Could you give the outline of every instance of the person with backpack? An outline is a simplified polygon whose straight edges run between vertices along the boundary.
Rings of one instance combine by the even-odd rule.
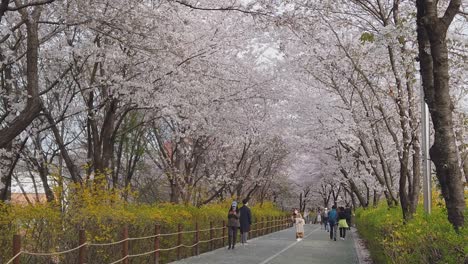
[[[336,240],[336,228],[338,217],[338,215],[336,209],[336,205],[333,205],[332,210],[328,212],[328,222],[330,230],[330,239],[334,239],[335,242]]]
[[[338,225],[340,233],[340,238],[341,240],[345,240],[346,233],[346,229],[349,227],[347,223],[345,208],[344,207],[340,207],[338,213]]]

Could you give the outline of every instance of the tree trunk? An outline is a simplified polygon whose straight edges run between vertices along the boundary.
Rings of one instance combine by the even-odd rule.
[[[417,208],[421,186],[421,160],[422,158],[421,153],[420,132],[417,128],[417,119],[415,115],[413,110],[414,106],[413,105],[415,100],[412,92],[413,88],[411,84],[410,85],[411,80],[407,80],[408,99],[410,103],[409,112],[411,135],[412,133],[413,142],[412,146],[413,150],[412,157],[412,167],[413,171],[412,176],[412,186],[409,191],[410,209],[411,213],[415,213]]]
[[[412,218],[412,214],[410,210],[409,209],[410,207],[408,195],[408,189],[407,185],[408,177],[408,162],[409,154],[407,150],[403,150],[403,156],[400,161],[400,170],[399,189],[399,193],[401,206],[403,215],[403,219],[406,221]]]
[[[448,66],[448,52],[446,38],[446,34],[449,26],[458,12],[461,4],[461,0],[451,0],[443,18],[438,17],[437,5],[432,1],[416,0],[417,12],[417,27],[419,50],[420,70],[425,97],[432,119],[435,132],[434,139],[434,143],[430,150],[430,156],[435,165],[437,176],[446,205],[448,214],[448,219],[451,223],[457,232],[464,224],[464,215],[465,205],[463,185],[461,178],[461,171],[459,167],[458,152],[454,133],[452,117],[453,106],[450,95]]]
[[[299,208],[298,206],[299,211],[301,211],[303,206],[303,202],[304,204],[303,199],[303,194],[301,191],[299,198]]]
[[[408,94],[408,106],[406,106],[404,100],[404,91],[402,81],[396,63],[393,47],[389,46],[387,48],[392,70],[396,84],[398,96],[396,103],[398,109],[400,125],[402,133],[402,144],[398,154],[400,166],[399,193],[401,206],[404,220],[408,220],[412,218],[417,205],[417,195],[415,201],[410,195],[413,191],[413,182],[409,179],[412,179],[409,168],[409,163],[411,144],[412,138],[409,129],[411,125],[409,123],[411,122],[409,114],[411,107],[409,106],[411,102]],[[397,10],[394,10],[394,16],[395,24],[398,24],[398,19]],[[412,203],[416,201],[416,205]],[[418,186],[421,183],[417,183]]]
[[[57,144],[60,150],[60,154],[64,161],[70,174],[71,178],[74,183],[77,183],[81,181],[81,178],[79,174],[79,169],[71,158],[71,157],[67,149],[63,140],[63,137],[59,130],[55,121],[49,111],[44,107],[42,107],[44,114],[50,125],[55,138]],[[58,175],[61,177],[64,175]]]
[[[374,189],[373,192],[373,207],[377,207],[379,199],[379,197],[378,193],[376,189]],[[388,195],[387,191],[384,191],[385,195],[388,196]],[[391,202],[388,198],[387,201],[387,202]]]
[[[46,166],[48,165],[44,163],[43,163],[41,164],[40,165],[39,172],[40,180],[41,178],[43,188],[46,195],[47,201],[48,202],[53,202],[55,199],[54,193],[50,187],[48,180],[49,171],[48,170]]]
[[[353,200],[353,206],[354,204],[354,198],[353,193],[355,194],[358,199],[360,203],[363,207],[367,207],[368,203],[362,195],[359,190],[357,186],[352,178],[349,178],[347,171],[342,168],[341,167],[340,171],[345,178],[348,179],[351,191],[350,194]]]
[[[30,15],[24,10],[20,10],[21,16],[26,22],[27,35],[26,42],[27,47],[26,52],[26,72],[27,85],[26,83],[27,95],[26,106],[17,117],[2,129],[0,129],[0,149],[10,148],[11,150],[13,139],[28,127],[31,122],[39,115],[41,109],[39,95],[39,80],[38,69],[39,47],[38,27],[37,20],[39,19],[41,11],[40,7],[35,7]],[[2,176],[0,179],[0,191],[2,195],[2,200],[9,199],[9,190],[11,183],[11,175]],[[7,68],[7,78],[11,78],[11,72],[9,68]],[[5,1],[2,1],[2,8],[4,7]],[[8,0],[5,5],[8,6]]]
[[[176,179],[171,179],[170,181],[169,179],[170,187],[170,202],[178,204],[180,200],[180,192],[178,184]]]
[[[16,136],[17,136],[28,127],[31,122],[40,114],[41,106],[39,96],[39,81],[38,68],[39,48],[38,25],[37,21],[40,16],[41,7],[35,7],[31,15],[24,10],[20,10],[22,17],[26,21],[27,37],[26,63],[27,67],[27,74],[26,72],[27,83],[26,87],[28,96],[25,107],[17,117],[1,130],[0,128],[0,149],[8,146]]]
[[[374,135],[374,141],[379,158],[383,173],[383,176],[385,184],[388,194],[388,203],[389,207],[397,206],[398,202],[393,193],[392,188],[393,190],[393,185],[391,179],[390,173],[390,169],[388,168],[388,164],[386,158],[385,160],[385,155],[381,140],[377,139],[376,135]]]
[[[365,140],[363,135],[362,132],[359,136],[360,141],[367,158],[370,160],[369,163],[371,166],[373,174],[376,178],[380,185],[385,188],[386,195],[385,196],[387,200],[387,204],[391,207],[393,206],[395,200],[396,200],[393,196],[388,193],[391,192],[391,188],[385,184],[384,176],[381,176],[376,164],[378,162],[371,159],[374,153],[371,149],[370,147]],[[367,201],[369,202],[369,189],[366,184],[368,195]]]
[[[463,174],[464,174],[466,183],[468,184],[468,148],[467,143],[464,142],[464,136],[465,134],[463,130],[459,130],[456,134],[457,139],[459,143],[459,151],[461,159]],[[462,114],[461,117],[462,121],[462,125],[467,126],[468,126],[467,121],[465,121],[466,117]]]

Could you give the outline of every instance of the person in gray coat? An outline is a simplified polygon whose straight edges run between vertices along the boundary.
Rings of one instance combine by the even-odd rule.
[[[240,208],[240,224],[241,242],[243,245],[247,244],[248,234],[249,230],[250,232],[250,227],[252,223],[251,209],[248,206],[248,199],[244,199],[242,202],[244,206]]]

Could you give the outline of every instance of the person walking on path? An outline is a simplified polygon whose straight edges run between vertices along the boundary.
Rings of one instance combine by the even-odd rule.
[[[305,222],[298,210],[299,209],[295,209],[292,217],[295,224],[296,230],[296,239],[297,241],[301,241],[303,239],[304,235],[304,226]]]
[[[228,220],[227,224],[228,230],[228,249],[234,249],[235,247],[237,235],[237,230],[239,227],[239,213],[237,207],[237,202],[233,201],[229,210],[228,215]]]
[[[346,221],[348,226],[348,230],[352,229],[351,228],[351,221],[352,211],[350,207],[348,206],[347,205],[344,211],[346,216]]]
[[[336,205],[333,205],[332,210],[328,212],[328,222],[330,231],[330,239],[334,239],[336,242],[336,228],[338,216],[336,209]]]
[[[338,216],[338,225],[340,233],[340,239],[343,240],[345,239],[346,234],[346,230],[349,227],[347,223],[346,216],[345,208],[344,207],[340,207],[339,209]]]
[[[248,206],[248,199],[245,199],[242,201],[243,205],[239,210],[240,216],[240,224],[241,242],[243,245],[247,244],[248,234],[249,230],[250,232],[250,227],[252,223],[251,219],[252,219],[251,215],[251,211],[249,207]]]
[[[328,210],[326,207],[322,215],[322,220],[324,225],[324,229],[328,232],[329,231],[328,220]]]
[[[318,210],[317,212],[317,216],[316,220],[317,222],[320,226],[321,229],[322,227],[322,214],[321,210]]]

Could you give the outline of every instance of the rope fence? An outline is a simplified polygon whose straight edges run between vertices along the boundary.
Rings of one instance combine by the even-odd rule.
[[[208,244],[208,252],[226,245],[227,233],[226,221],[223,221],[221,226],[215,227],[213,222],[210,222],[210,228],[199,229],[199,224],[195,222],[195,230],[183,230],[183,224],[177,224],[177,232],[160,234],[161,226],[158,224],[155,225],[155,230],[153,235],[138,237],[129,237],[129,231],[128,226],[124,226],[122,233],[122,239],[118,241],[105,243],[93,243],[86,241],[86,234],[84,229],[79,230],[79,246],[67,250],[47,253],[39,252],[30,252],[21,249],[21,235],[13,235],[13,256],[6,264],[20,264],[21,256],[29,255],[29,256],[52,257],[67,254],[73,252],[78,252],[77,264],[81,264],[90,263],[87,256],[87,251],[94,247],[98,248],[121,245],[121,255],[118,260],[108,263],[113,264],[121,263],[124,264],[129,264],[129,260],[133,258],[152,255],[152,263],[162,263],[160,253],[165,252],[176,251],[176,260],[182,259],[182,248],[188,249],[192,250],[191,255],[196,256],[200,254],[200,245],[204,244]],[[292,225],[288,217],[267,217],[266,220],[262,217],[259,222],[252,223],[250,233],[252,238],[261,236],[291,227]],[[153,249],[142,253],[129,252],[129,242],[146,240],[153,239]],[[162,240],[169,237],[176,237],[177,245],[167,248],[161,248],[161,244]],[[193,244],[188,245],[183,243],[183,235],[193,234]],[[200,233],[209,233],[209,238],[204,240],[200,239]],[[222,235],[220,236],[215,236],[216,231]],[[221,239],[221,246],[219,242]]]

